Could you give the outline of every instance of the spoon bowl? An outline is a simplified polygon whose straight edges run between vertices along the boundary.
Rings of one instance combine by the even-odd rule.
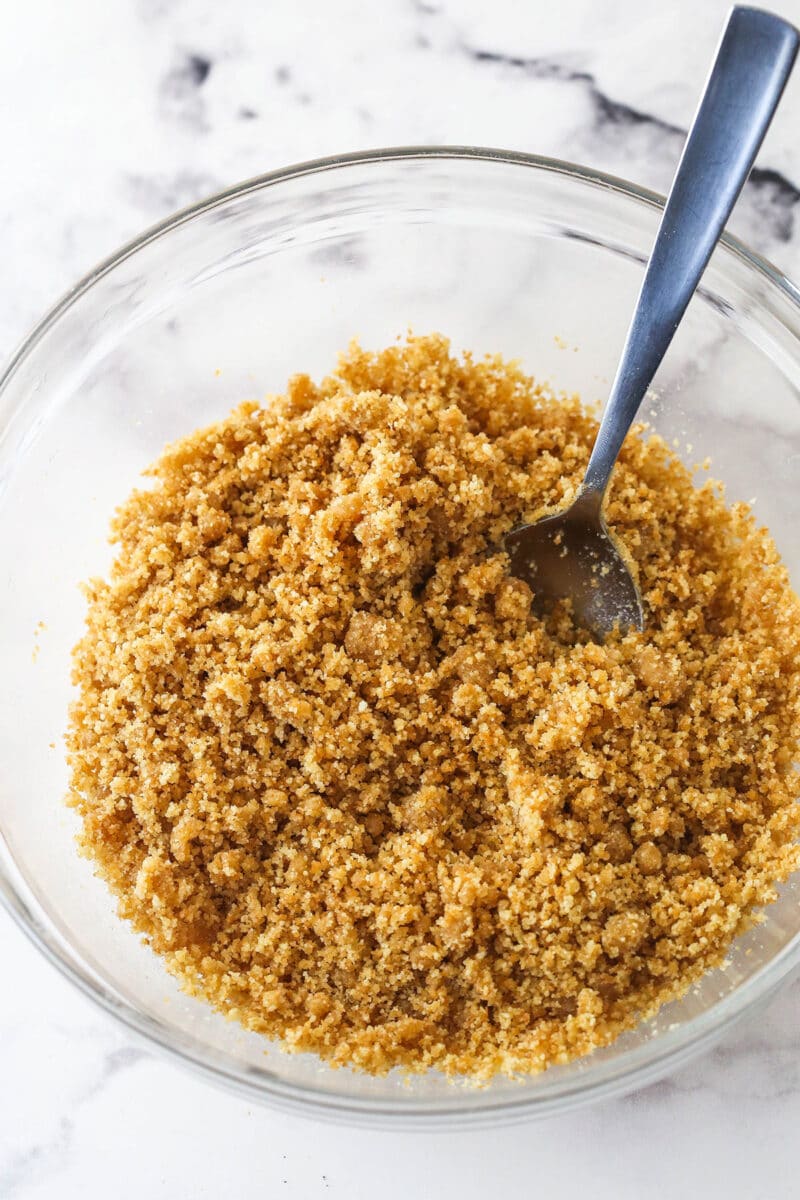
[[[533,610],[544,616],[557,601],[568,600],[574,621],[589,630],[598,640],[602,640],[617,628],[643,630],[643,613],[639,593],[623,552],[600,515],[593,512],[579,498],[570,508],[532,523],[519,526],[505,537],[504,548],[509,557],[511,573],[527,582],[533,593]]]

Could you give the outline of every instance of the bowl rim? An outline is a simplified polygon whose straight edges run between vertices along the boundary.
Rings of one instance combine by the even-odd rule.
[[[47,930],[26,898],[31,892],[0,834],[0,902],[26,936],[69,982],[143,1041],[201,1075],[249,1097],[303,1114],[346,1121],[423,1128],[492,1124],[547,1115],[646,1085],[711,1044],[754,1005],[775,990],[800,960],[800,933],[728,996],[679,1026],[666,1029],[654,1041],[625,1052],[588,1078],[578,1072],[540,1097],[526,1090],[493,1098],[491,1091],[465,1091],[455,1087],[447,1098],[398,1097],[378,1099],[281,1080],[268,1070],[238,1065],[228,1056],[138,1010],[93,973],[89,965],[67,956],[60,934]],[[64,313],[102,278],[147,245],[197,217],[249,193],[303,177],[351,167],[420,160],[491,162],[531,169],[600,187],[655,209],[664,209],[665,196],[614,175],[560,159],[522,152],[465,145],[412,145],[353,152],[308,160],[247,179],[181,209],[144,230],[90,270],[48,310],[12,354],[0,376],[0,396],[15,373]],[[772,263],[730,233],[724,233],[719,244],[782,294],[800,314],[800,289]]]

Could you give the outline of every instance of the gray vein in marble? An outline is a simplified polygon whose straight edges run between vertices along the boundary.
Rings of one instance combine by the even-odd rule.
[[[223,189],[223,182],[214,176],[200,172],[178,171],[174,175],[127,173],[123,175],[125,193],[128,199],[143,210],[157,214],[176,211],[195,201],[199,197],[210,195]]]
[[[47,1137],[13,1153],[5,1163],[0,1162],[0,1197],[4,1200],[11,1200],[21,1187],[28,1188],[35,1181],[45,1175],[52,1175],[55,1169],[67,1161],[73,1140],[77,1113],[100,1093],[122,1072],[150,1057],[137,1046],[125,1045],[108,1052],[103,1057],[99,1075],[84,1087],[74,1098],[71,1105],[71,1116],[60,1117],[54,1132]]]
[[[162,18],[169,14],[172,10],[178,6],[181,0],[138,0],[137,7],[144,22]]]
[[[74,1130],[74,1120],[63,1116],[59,1121],[56,1132],[47,1139],[14,1154],[6,1165],[0,1168],[0,1194],[4,1200],[11,1200],[23,1185],[26,1189],[44,1174],[50,1174],[67,1160],[71,1146]]]
[[[590,118],[573,132],[576,140],[585,144],[590,157],[597,157],[598,142],[615,158],[677,162],[686,134],[684,127],[637,106],[614,99],[598,82],[596,75],[585,67],[586,53],[568,56],[529,55],[484,47],[469,38],[461,25],[439,6],[427,0],[410,0],[420,21],[415,44],[430,47],[427,31],[438,27],[445,35],[449,47],[478,68],[493,68],[505,78],[522,78],[580,88],[588,102]],[[800,189],[787,176],[772,168],[754,167],[741,199],[734,226],[746,228],[748,238],[757,248],[771,251],[776,243],[784,245],[792,240],[796,225],[796,213],[800,199]],[[671,171],[663,177],[665,185]]]
[[[720,1045],[706,1054],[699,1069],[688,1068],[619,1099],[621,1106],[640,1107],[644,1102],[667,1103],[675,1096],[706,1094],[711,1097],[723,1094],[727,1101],[735,1099],[745,1104],[779,1100],[798,1095],[800,1088],[800,1073],[795,1050],[776,1048],[771,1039],[757,1037],[750,1026],[747,1044],[739,1046]],[[724,1078],[724,1088],[719,1085]]]
[[[186,68],[191,82],[195,87],[201,87],[205,82],[209,75],[213,64],[209,58],[196,54],[191,54],[187,56]]]
[[[162,79],[159,86],[159,104],[162,115],[185,126],[195,132],[208,132],[209,128],[206,111],[206,105],[201,91],[211,72],[213,65],[211,59],[206,56],[191,52],[187,53],[182,52]]]
[[[800,189],[779,172],[772,169],[754,167],[750,174],[746,187],[750,195],[756,194],[756,207],[765,210],[765,216],[771,220],[777,239],[782,242],[789,242],[793,237],[795,225],[795,207],[800,201]]]
[[[593,74],[546,58],[524,57],[476,48],[462,42],[461,50],[477,63],[494,65],[514,71],[521,71],[538,80],[553,80],[566,83],[578,83],[584,87],[594,110],[596,129],[608,133],[610,128],[619,127],[621,137],[629,137],[632,129],[643,127],[666,138],[676,140],[682,145],[688,131],[654,115],[609,97],[599,88]],[[750,174],[747,186],[750,195],[757,194],[754,202],[762,220],[770,225],[772,236],[781,243],[791,240],[794,230],[795,208],[800,201],[800,188],[775,169],[755,167]],[[424,8],[419,11],[434,12]]]

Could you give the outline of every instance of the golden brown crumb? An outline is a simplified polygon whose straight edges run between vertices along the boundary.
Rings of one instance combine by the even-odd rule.
[[[646,875],[652,875],[658,873],[662,866],[662,855],[660,850],[656,844],[652,842],[645,842],[637,848],[635,855],[635,861],[637,866],[642,873]]]
[[[113,522],[118,554],[109,582],[91,582],[86,634],[75,652],[76,700],[69,735],[73,803],[83,817],[82,845],[119,898],[119,911],[144,933],[182,983],[247,1026],[338,1063],[380,1073],[396,1065],[473,1074],[535,1071],[606,1044],[722,961],[732,940],[798,864],[795,758],[800,710],[800,606],[771,540],[742,504],[727,508],[713,483],[694,488],[691,475],[657,437],[630,436],[616,470],[606,515],[636,566],[647,629],[594,644],[558,610],[544,622],[530,615],[528,588],[508,577],[505,557],[487,553],[513,525],[564,503],[580,480],[597,426],[576,399],[554,397],[498,358],[456,358],[436,335],[371,355],[354,346],[321,386],[301,375],[270,405],[244,404],[223,421],[173,444],[152,469],[155,487],[132,495]]]
[[[495,594],[495,616],[500,620],[513,620],[525,622],[531,610],[532,593],[530,587],[521,579],[510,577],[500,581]]]
[[[623,954],[638,950],[647,933],[649,921],[645,912],[635,911],[616,913],[609,918],[604,927],[601,939],[603,947],[611,958],[616,958]]]

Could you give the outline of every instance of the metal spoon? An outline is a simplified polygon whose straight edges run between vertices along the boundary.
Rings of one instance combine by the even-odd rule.
[[[699,281],[748,174],[779,101],[796,56],[800,35],[790,24],[772,14],[749,7],[732,8],[702,100],[690,130],[651,253],[628,334],[586,473],[573,502],[566,510],[512,530],[503,541],[512,573],[532,585],[535,607],[544,611],[553,600],[569,599],[575,620],[601,639],[614,629],[643,628],[642,602],[619,546],[605,524],[602,509],[611,474],[625,437]]]

